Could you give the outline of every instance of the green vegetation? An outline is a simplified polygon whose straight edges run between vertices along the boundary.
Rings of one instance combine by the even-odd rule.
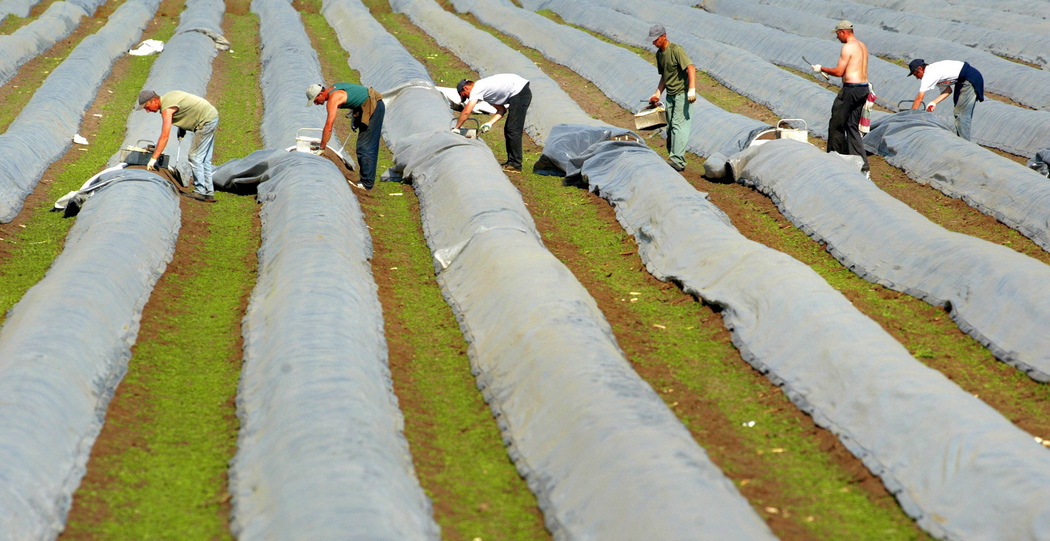
[[[421,230],[418,203],[410,186],[379,181],[373,191],[360,198],[372,233],[375,250],[373,271],[379,278],[395,388],[406,419],[405,431],[423,488],[434,503],[436,519],[446,539],[549,539],[536,508],[536,500],[510,462],[493,416],[476,387],[470,368],[463,336],[435,281],[430,254]],[[357,73],[347,66],[347,54],[339,47],[336,35],[317,11],[317,2],[302,2],[299,9],[323,66],[326,81],[359,82]],[[433,73],[444,73],[458,81],[464,71],[454,64],[449,53],[426,44],[423,38],[404,31],[402,17],[388,13],[376,13],[382,23],[398,31],[398,38],[428,52],[419,56]],[[379,172],[392,165],[390,153],[384,148],[380,155]]]
[[[176,258],[153,292],[154,299],[144,312],[142,329],[128,372],[111,407],[135,410],[129,418],[112,419],[96,447],[110,451],[93,455],[89,475],[77,494],[67,536],[74,538],[132,539],[229,539],[226,470],[234,452],[238,429],[233,403],[241,366],[240,325],[246,298],[255,281],[254,253],[258,246],[255,197],[220,195],[215,206],[181,199],[184,222]],[[216,142],[216,162],[237,158],[262,147],[257,130],[237,128],[258,126],[260,111],[244,104],[262,103],[257,84],[245,84],[248,79],[258,80],[257,22],[253,15],[226,15],[226,36],[241,46],[216,60],[218,71],[241,74],[241,78],[211,85],[208,94],[220,113],[220,125]],[[200,221],[199,235],[187,234],[187,221]],[[120,81],[138,91],[142,82]]]

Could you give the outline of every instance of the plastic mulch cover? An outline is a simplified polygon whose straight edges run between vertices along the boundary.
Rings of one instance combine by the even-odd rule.
[[[568,119],[590,118],[557,84],[524,55],[508,47],[492,35],[478,32],[471,24],[444,10],[431,0],[391,0],[393,10],[406,14],[409,19],[478,72],[482,77],[499,73],[514,73],[529,80],[534,99],[526,115],[525,129],[536,142],[541,144],[550,128]],[[592,119],[580,122],[591,125],[602,125],[600,121]],[[539,96],[556,96],[563,99],[540,98]]]
[[[916,17],[934,26],[938,24],[955,24],[873,7],[843,2],[831,2],[824,0],[766,0],[760,5],[747,0],[704,0],[702,7],[710,12],[746,20],[800,35],[822,39],[837,45],[837,41],[826,29],[846,17],[854,23],[857,34],[869,48],[869,54],[901,61],[905,65],[915,58],[923,58],[930,62],[947,59],[965,61],[978,68],[984,76],[986,90],[1036,109],[1050,110],[1050,72],[1005,59],[984,50],[938,38],[893,31],[879,22],[884,18],[877,13],[885,13],[887,17]],[[918,81],[911,77],[914,87],[911,98],[917,93]]]
[[[41,0],[0,0],[0,23],[8,14],[23,18],[28,17],[30,10]]]
[[[822,0],[758,0],[763,4],[796,6],[806,12],[823,15],[826,4],[835,4],[835,9],[843,9],[843,16],[855,23],[860,22],[896,33],[940,39],[986,50],[990,53],[1045,66],[1050,58],[1046,37],[975,26],[935,18],[852,2],[829,2]],[[802,7],[801,1],[812,1],[812,5],[821,6],[814,9]],[[836,18],[835,14],[826,16]],[[920,49],[917,53],[926,53]],[[967,9],[960,9],[961,14]]]
[[[141,311],[172,254],[180,222],[177,195],[169,182],[146,170],[122,170],[123,179],[102,190],[85,207],[66,238],[63,252],[57,257],[45,277],[29,291],[11,311],[0,334],[0,457],[0,540],[55,539],[62,530],[74,492],[83,477],[90,450],[100,430],[108,403],[126,370],[130,349],[136,338]]]
[[[583,164],[576,176],[613,204],[620,222],[639,242],[639,251],[649,271],[659,279],[680,282],[686,291],[722,308],[723,319],[743,357],[785,390],[787,396],[819,424],[833,431],[886,485],[909,515],[934,536],[964,539],[1022,538],[1043,528],[1039,518],[1047,513],[1050,471],[1050,455],[1027,434],[979,400],[913,358],[879,326],[859,312],[808,267],[787,256],[750,241],[734,230],[723,213],[666,166],[659,157],[638,143],[604,140],[611,134],[581,126],[556,126],[549,137],[543,153],[569,170]],[[779,158],[802,144],[791,141],[770,142],[750,152]],[[814,194],[834,196],[844,174],[858,175],[843,164],[831,181],[814,187]],[[833,166],[840,162],[812,149]]]
[[[449,110],[439,92],[422,88],[419,80],[398,81],[385,64],[415,63],[397,43],[378,37],[386,34],[357,1],[327,2],[325,12],[365,83],[386,88],[414,82],[418,86],[400,93],[389,105],[386,124],[398,167],[413,183],[420,200],[423,228],[438,270],[438,280],[464,331],[478,384],[495,414],[514,462],[536,494],[547,525],[556,539],[679,538],[683,532],[710,538],[771,538],[769,530],[652,390],[631,369],[594,302],[566,268],[544,248],[525,205],[484,144],[448,133]],[[476,39],[476,28],[465,31],[444,18],[460,19],[436,6],[396,5],[425,27],[459,33],[464,46]],[[509,56],[502,44],[491,48],[474,44],[479,63],[500,65],[490,57]],[[558,94],[545,95],[546,87],[538,85],[534,102],[567,111],[569,104],[557,104]],[[441,111],[445,119],[435,118],[427,128],[417,116],[427,110]],[[596,122],[576,113],[575,118]],[[419,129],[413,136],[406,127]]]
[[[837,61],[841,45],[836,41],[798,36],[758,24],[738,21],[698,9],[656,1],[648,2],[642,6],[630,0],[605,0],[605,4],[650,22],[670,21],[693,34],[743,48],[771,62],[811,73],[809,64],[804,61],[803,56],[813,62],[831,64]],[[988,99],[975,107],[972,132],[974,142],[1026,157],[1032,156],[1050,141],[1050,112],[1032,110]],[[868,75],[880,104],[892,111],[898,110],[898,106],[909,109],[919,86],[918,80],[908,76],[908,69],[871,55],[868,65]],[[953,108],[948,102],[938,109],[936,115],[950,125],[954,125]],[[1015,64],[1028,72],[1043,74],[1045,90],[1050,94],[1050,73]],[[829,20],[821,39],[826,37],[836,21]],[[926,94],[926,102],[930,101],[938,92]],[[839,78],[832,78],[833,83],[839,83]]]
[[[256,168],[262,223],[259,274],[244,322],[245,361],[237,399],[241,427],[237,451],[229,470],[233,509],[230,528],[239,539],[337,539],[404,540],[439,539],[439,530],[431,515],[431,507],[416,478],[388,368],[382,314],[370,265],[372,244],[358,203],[341,172],[324,157],[280,150],[260,151],[221,166],[217,177],[238,177],[226,170]],[[320,66],[297,12],[283,0],[255,0],[251,9],[259,16],[262,45],[263,140],[281,149],[293,140],[298,127],[324,125],[324,108],[306,106],[305,88],[320,79]]]
[[[731,89],[769,108],[784,118],[804,119],[811,134],[826,139],[828,120],[835,94],[805,78],[788,72],[753,54],[736,47],[691,35],[673,24],[665,22],[669,39],[683,47],[698,70],[702,70]],[[655,50],[648,38],[650,23],[594,3],[568,0],[524,0],[522,5],[531,10],[549,9],[556,12],[569,23],[579,25],[624,43],[649,50]],[[880,116],[880,111],[875,111],[874,117]]]
[[[57,2],[48,7],[46,11],[35,20],[6,35],[0,36],[0,84],[7,83],[24,63],[48,49],[58,41],[69,35],[77,26],[82,18],[92,13],[103,0],[95,0],[87,9],[71,2]]]
[[[873,121],[871,132],[864,139],[865,148],[870,152],[884,156],[887,162],[906,171],[911,178],[934,187],[948,195],[962,199],[975,208],[994,217],[1028,237],[1046,250],[1050,250],[1050,183],[1037,172],[1011,160],[999,156],[963,139],[949,135],[931,119],[929,113],[919,110],[910,110]]]
[[[1037,36],[1045,36],[1050,34],[1050,21],[1036,17],[1006,12],[994,8],[994,2],[990,2],[986,7],[959,6],[943,0],[858,0],[861,4],[914,13],[922,14],[929,17],[981,27],[1001,30],[1014,34],[1031,34]]]
[[[626,109],[634,111],[655,91],[658,75],[654,67],[635,53],[596,38],[587,33],[516,7],[505,0],[453,0],[457,10],[468,10],[482,22],[518,39],[523,45],[536,49],[553,61],[566,66],[591,81],[611,99]],[[698,96],[696,102],[691,105],[693,124],[687,150],[702,156],[710,156],[718,153],[727,156],[745,148],[757,134],[772,128],[765,123],[742,116],[729,113]]]
[[[130,0],[122,5],[109,17],[106,25],[95,34],[84,39],[60,65],[48,76],[4,134],[0,135],[0,222],[10,222],[21,209],[25,198],[35,187],[44,171],[70,148],[73,135],[77,132],[84,114],[95,99],[98,90],[110,71],[113,63],[135,43],[159,4],[160,0]]]

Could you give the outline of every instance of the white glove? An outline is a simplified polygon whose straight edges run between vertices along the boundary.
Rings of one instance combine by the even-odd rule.
[[[931,112],[933,112],[934,111],[936,107],[936,103],[931,103],[927,106],[926,111]]]
[[[150,158],[146,166],[147,170],[151,171],[155,171],[157,169],[156,166],[157,159],[155,158]]]
[[[479,132],[483,134],[488,132],[492,127],[492,122],[487,122],[489,123],[482,124],[479,129]]]
[[[817,73],[821,73],[822,67],[820,64],[812,64],[811,67],[813,71]]]
[[[457,128],[451,128],[451,133],[460,133],[459,129]]]
[[[695,102],[697,97],[695,89],[691,88],[687,91],[687,99],[689,103],[693,103]]]

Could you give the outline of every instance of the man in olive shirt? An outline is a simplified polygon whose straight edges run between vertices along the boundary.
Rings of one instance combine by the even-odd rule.
[[[167,143],[172,125],[184,130],[194,132],[194,142],[187,156],[193,173],[195,191],[186,195],[191,198],[206,202],[215,202],[212,176],[214,168],[212,164],[214,145],[214,136],[219,121],[217,110],[203,98],[181,91],[170,91],[159,97],[153,90],[143,90],[140,94],[138,100],[139,105],[148,112],[160,112],[163,120],[161,135],[158,139],[152,156],[147,165],[147,170],[155,170],[156,161],[160,158]]]
[[[667,103],[666,110],[668,119],[667,146],[670,156],[669,163],[676,171],[682,171],[686,168],[685,150],[690,134],[691,121],[690,104],[696,101],[695,78],[695,67],[681,46],[669,42],[664,25],[656,24],[650,28],[649,38],[657,48],[656,59],[658,71],[661,77],[657,90],[649,100],[650,105],[659,103],[661,94],[665,89],[667,93]]]

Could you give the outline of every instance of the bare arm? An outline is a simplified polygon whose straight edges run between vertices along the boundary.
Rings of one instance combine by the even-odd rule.
[[[837,65],[833,67],[822,66],[821,71],[835,77],[842,77],[845,73],[850,61],[856,53],[855,46],[851,46],[850,44],[847,44],[842,47]]]
[[[155,160],[159,159],[168,141],[173,121],[173,116],[176,108],[170,107],[160,111],[162,119],[162,128],[160,136],[159,136],[153,153],[151,157]]]
[[[455,126],[457,130],[464,124],[469,117],[472,112],[478,101],[477,99],[470,99],[464,106]]]
[[[942,93],[932,100],[928,107],[931,105],[935,106],[938,103],[946,99],[950,95],[952,94],[952,86],[947,86]]]
[[[491,116],[489,121],[486,123],[492,126],[505,115],[507,110],[504,105],[495,105],[497,112]]]
[[[920,91],[913,102],[911,109],[919,109],[922,105],[922,99],[924,98],[925,92]]]
[[[331,91],[326,102],[326,108],[327,116],[325,125],[322,132],[322,137],[320,143],[320,148],[325,149],[331,137],[334,124],[338,111],[339,105],[345,103],[347,98],[346,93],[341,91]]]

